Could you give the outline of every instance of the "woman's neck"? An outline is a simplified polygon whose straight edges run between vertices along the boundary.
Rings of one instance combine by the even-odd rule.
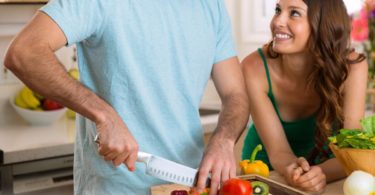
[[[284,54],[280,56],[280,70],[282,75],[287,78],[291,80],[295,80],[296,82],[305,81],[312,70],[312,61],[311,56],[307,53],[300,53],[296,54]]]

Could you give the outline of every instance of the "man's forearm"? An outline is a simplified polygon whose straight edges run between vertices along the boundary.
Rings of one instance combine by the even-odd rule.
[[[244,90],[244,93],[232,94],[231,96],[227,97],[222,100],[222,109],[220,113],[217,127],[214,135],[220,137],[228,139],[233,141],[233,143],[236,143],[238,139],[246,127],[249,117],[249,110],[248,99]]]
[[[41,46],[37,46],[31,49],[39,51],[37,52],[25,51],[15,48],[11,48],[8,52],[5,59],[5,66],[10,70],[21,80],[32,89],[44,96],[52,99],[72,109],[94,121],[104,120],[100,114],[103,110],[109,109],[109,105],[81,84],[70,77],[61,63],[57,59],[53,51],[48,48]]]

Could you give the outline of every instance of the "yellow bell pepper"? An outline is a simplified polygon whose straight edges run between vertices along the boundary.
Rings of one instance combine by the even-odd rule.
[[[240,162],[240,166],[242,170],[243,174],[256,174],[266,177],[270,176],[269,175],[269,169],[267,165],[268,164],[266,164],[260,160],[255,160],[256,155],[261,149],[262,151],[262,145],[260,144],[256,146],[256,147],[252,152],[250,160],[247,159]]]

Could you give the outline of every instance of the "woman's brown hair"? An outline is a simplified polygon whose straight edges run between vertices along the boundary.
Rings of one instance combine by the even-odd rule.
[[[349,55],[354,51],[350,44],[351,21],[343,1],[341,0],[303,0],[308,8],[308,18],[311,28],[311,34],[307,46],[310,54],[315,61],[312,65],[314,67],[308,78],[308,85],[316,91],[320,98],[321,102],[316,118],[317,127],[315,137],[315,147],[309,159],[311,161],[323,152],[323,146],[326,142],[328,136],[332,134],[332,130],[337,130],[343,127],[343,101],[342,86],[348,75],[349,65],[365,60],[365,56],[361,54],[354,59],[349,59]],[[276,53],[272,50],[272,40],[268,48],[267,52],[270,57],[275,58],[281,55]]]

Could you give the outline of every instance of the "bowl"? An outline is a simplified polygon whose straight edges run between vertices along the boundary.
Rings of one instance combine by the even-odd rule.
[[[330,143],[329,146],[332,151],[343,167],[346,174],[349,176],[353,171],[358,170],[364,171],[371,174],[375,177],[375,150],[365,149],[344,148],[340,148],[332,143]]]
[[[53,124],[56,121],[60,118],[65,115],[67,109],[65,107],[60,109],[48,111],[46,110],[32,110],[20,107],[15,104],[15,98],[14,96],[10,98],[10,103],[11,105],[18,114],[26,121],[30,124],[34,126],[45,126]]]

